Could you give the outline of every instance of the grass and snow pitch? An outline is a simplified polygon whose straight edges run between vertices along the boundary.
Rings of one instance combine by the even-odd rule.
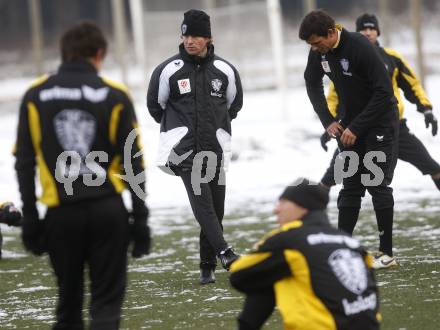
[[[165,174],[153,165],[158,142],[159,128],[148,115],[144,104],[145,90],[134,94],[145,150],[145,156],[148,166],[148,204],[151,209],[150,223],[153,229],[154,243],[152,254],[139,260],[130,260],[128,288],[123,310],[122,329],[233,329],[243,301],[242,295],[230,288],[227,273],[219,268],[216,284],[201,287],[198,283],[198,242],[199,228],[192,216],[184,187],[180,179]],[[226,237],[239,253],[245,252],[276,224],[270,213],[275,201],[285,186],[301,175],[318,181],[328,165],[332,152],[325,153],[320,146],[319,137],[323,130],[310,105],[304,87],[289,90],[287,112],[282,114],[279,94],[269,91],[245,94],[244,107],[233,124],[233,137],[232,144],[234,159],[227,174],[226,217],[224,221]],[[398,162],[393,183],[395,202],[394,248],[401,267],[376,273],[380,288],[380,301],[383,318],[383,329],[438,329],[436,322],[440,308],[440,194],[428,176],[423,176],[408,164]],[[4,258],[0,263],[0,329],[35,329],[48,328],[53,321],[56,302],[56,289],[55,280],[46,257],[38,258],[28,255],[21,246],[19,231],[2,225],[4,236]],[[11,200],[19,204],[19,196],[13,168],[13,159],[10,153],[14,142],[17,117],[13,110],[0,105],[0,119],[2,126],[0,133],[0,200]],[[376,250],[378,244],[377,227],[370,199],[366,197],[354,235],[370,250]],[[423,116],[415,111],[413,106],[407,105],[406,114],[408,125],[425,144],[433,157],[439,160],[440,148],[439,137],[432,137],[424,127]],[[428,82],[428,91],[435,108],[440,104],[440,93],[435,94],[440,86],[440,76],[434,76]],[[336,200],[338,187],[331,191],[330,220],[335,224],[337,219]],[[282,329],[279,313],[275,313],[268,323],[265,329]],[[87,309],[88,294],[83,308]]]
[[[122,329],[233,329],[244,297],[230,287],[227,273],[219,267],[216,273],[217,281],[214,285],[199,286],[198,281],[198,227],[188,210],[166,209],[157,209],[154,216],[159,222],[167,224],[167,230],[155,236],[153,250],[149,256],[130,260],[128,286],[123,311]],[[380,288],[380,300],[383,319],[383,329],[437,329],[436,321],[440,304],[440,247],[438,218],[430,211],[437,200],[423,200],[413,207],[419,211],[397,211],[395,225],[395,250],[401,264],[399,268],[377,272],[377,278]],[[47,329],[54,320],[54,310],[56,303],[56,288],[47,257],[37,258],[25,253],[20,243],[18,230],[4,230],[5,242],[4,260],[0,263],[1,284],[0,289],[0,329]],[[236,247],[239,252],[245,252],[266,232],[274,227],[274,218],[268,213],[257,213],[247,204],[237,208],[224,221],[227,237]],[[368,249],[373,250],[377,248],[376,226],[373,211],[363,211],[361,215],[355,235],[362,240]],[[280,316],[276,311],[267,324],[266,329],[282,329]],[[91,295],[87,294],[83,312],[87,313],[87,302]],[[258,202],[268,209],[272,202]],[[333,210],[330,215],[332,219],[336,219],[336,214]]]

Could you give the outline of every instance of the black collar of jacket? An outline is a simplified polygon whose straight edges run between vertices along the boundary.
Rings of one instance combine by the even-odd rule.
[[[59,72],[84,72],[97,73],[96,69],[92,64],[85,60],[76,60],[72,61],[66,61],[61,64],[59,68]]]
[[[329,220],[327,214],[325,210],[312,210],[314,211],[309,211],[302,219],[303,225],[306,226],[321,225],[325,225],[330,226]]]
[[[183,43],[182,42],[179,46],[179,52],[182,58],[185,62],[190,62],[192,63],[201,65],[205,63],[210,61],[214,56],[214,45],[209,43],[207,53],[205,57],[201,57],[193,55],[188,54],[184,47]]]

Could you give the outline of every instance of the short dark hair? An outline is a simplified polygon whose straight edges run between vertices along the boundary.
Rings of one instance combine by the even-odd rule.
[[[65,31],[61,38],[60,44],[62,60],[67,61],[86,59],[96,56],[98,50],[103,50],[105,54],[107,47],[107,41],[102,31],[94,22],[84,21],[77,24]]]
[[[335,23],[334,19],[322,10],[314,10],[306,15],[303,19],[299,31],[299,38],[306,41],[313,35],[325,37],[328,35],[328,31],[335,28]]]

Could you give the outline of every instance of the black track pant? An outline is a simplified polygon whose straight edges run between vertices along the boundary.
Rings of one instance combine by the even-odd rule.
[[[430,155],[426,148],[420,140],[414,135],[410,131],[406,124],[406,118],[400,121],[399,143],[398,158],[415,166],[422,174],[427,175],[425,174],[434,175],[440,173],[440,166]]]
[[[344,151],[353,151],[359,156],[359,166],[354,175],[343,179],[343,187],[339,194],[338,201],[338,208],[348,207],[353,208],[359,208],[361,204],[361,199],[365,194],[366,189],[371,194],[373,203],[375,209],[383,209],[393,207],[394,205],[392,190],[389,186],[392,180],[397,159],[398,135],[398,127],[380,128],[370,129],[366,135],[358,139],[354,146],[344,149]],[[377,159],[372,159],[376,166],[380,168],[384,176],[379,185],[367,186],[362,183],[362,174],[371,174],[369,170],[364,166],[364,156],[370,152],[381,152],[385,154],[385,162],[378,162]],[[346,158],[345,166],[348,164],[348,158]]]
[[[224,212],[224,206],[226,185],[219,184],[219,178],[220,170],[217,171],[214,179],[207,183],[200,183],[200,195],[196,194],[191,181],[191,170],[182,169],[177,171],[185,186],[194,215],[201,228],[200,235],[200,257],[201,265],[215,267],[217,262],[216,257],[221,251],[227,248],[227,244],[224,238],[222,223]]]
[[[406,124],[406,119],[400,120],[398,155],[398,159],[408,162],[417,168],[423,175],[434,175],[440,173],[440,165],[431,156],[421,141],[414,135],[410,132]],[[334,170],[335,159],[339,152],[338,148],[336,149],[330,164],[323,177],[320,181],[329,187],[335,185]]]
[[[338,228],[345,231],[351,235],[357,222],[362,199],[367,189],[372,197],[373,205],[375,210],[377,222],[380,233],[380,243],[379,250],[391,256],[392,254],[392,240],[393,212],[394,202],[392,188],[388,186],[391,183],[397,159],[398,137],[398,127],[396,122],[396,127],[384,128],[376,128],[369,130],[366,136],[359,138],[354,146],[345,149],[344,151],[354,151],[358,156],[359,162],[359,166],[354,175],[347,177],[343,179],[343,187],[338,196],[338,207],[339,211],[338,220]],[[381,180],[373,185],[362,180],[362,175],[372,178],[371,172],[372,170],[371,164],[378,168],[383,176]],[[384,159],[377,158],[370,158],[370,165],[365,164],[366,159],[371,152],[377,153],[378,152],[385,156]],[[336,160],[337,163],[343,158],[341,153]],[[345,169],[348,164],[348,158],[346,158]],[[373,177],[380,178],[377,173]]]
[[[84,329],[82,314],[84,294],[84,271],[87,264],[89,269],[91,298],[90,307],[90,329],[119,329],[121,309],[125,292],[127,267],[128,223],[128,213],[119,195],[56,207],[48,209],[45,220],[46,224],[46,234],[50,260],[56,276],[59,290],[59,298],[56,313],[56,323],[53,329]]]

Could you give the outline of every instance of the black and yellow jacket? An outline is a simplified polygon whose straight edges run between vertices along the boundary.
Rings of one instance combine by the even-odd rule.
[[[293,221],[271,232],[258,244],[255,252],[241,257],[232,265],[230,281],[236,289],[249,295],[265,292],[273,287],[276,304],[282,316],[286,330],[298,329],[302,330],[359,329],[378,329],[380,316],[378,309],[379,303],[378,292],[371,266],[371,258],[355,239],[338,230],[331,227],[324,212],[315,210],[306,215],[303,220]]]
[[[327,75],[334,84],[341,103],[345,106],[339,116],[343,125],[348,128],[358,137],[373,127],[396,127],[398,119],[397,108],[397,102],[394,96],[391,81],[380,57],[377,53],[376,47],[369,42],[363,35],[342,29],[338,45],[333,49],[324,54],[310,50],[306,69],[304,75],[308,95],[315,111],[319,117],[324,127],[327,128],[334,120],[328,108],[323,87],[323,76]]]
[[[22,199],[24,215],[36,216],[36,198],[34,178],[38,169],[42,192],[39,200],[48,207],[54,207],[63,204],[103,197],[121,193],[127,186],[132,193],[133,211],[139,213],[147,212],[144,201],[136,197],[133,190],[118,174],[124,174],[124,145],[130,133],[137,125],[135,112],[126,88],[122,85],[100,77],[92,65],[84,61],[64,62],[56,74],[40,78],[30,87],[23,97],[19,112],[19,120],[15,152],[16,160],[15,167]],[[73,174],[75,166],[69,166],[58,157],[64,152],[72,152],[80,156],[81,162],[79,166],[78,177],[72,184],[72,190],[69,192],[59,178],[69,172]],[[142,157],[129,158],[141,150],[137,139],[128,150],[127,161],[131,162],[134,174],[144,175]],[[97,180],[97,172],[103,183],[92,186],[83,182],[84,177]],[[91,170],[85,163],[86,157],[91,157],[99,166]],[[90,152],[104,152],[108,157],[97,158]]]
[[[410,102],[416,105],[418,111],[423,112],[426,110],[432,109],[432,105],[415,73],[403,57],[397,52],[389,48],[381,47],[377,42],[377,49],[383,61],[391,79],[394,95],[398,102],[399,118],[403,120],[404,104],[399,88],[403,91],[405,98]],[[327,101],[330,113],[335,117],[337,117],[337,113],[341,111],[339,108],[341,105],[333,83],[331,83],[327,97]]]

